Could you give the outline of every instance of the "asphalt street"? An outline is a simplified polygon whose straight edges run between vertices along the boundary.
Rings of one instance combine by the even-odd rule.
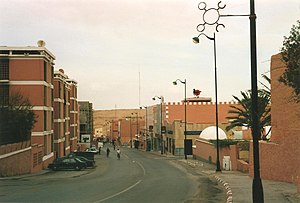
[[[87,169],[80,171],[49,171],[42,174],[30,176],[25,176],[3,179],[0,182],[0,202],[90,202],[94,203],[105,202],[165,202],[170,202],[174,203],[179,202],[184,202],[188,203],[197,202],[225,202],[225,197],[223,189],[210,177],[196,173],[189,167],[177,161],[177,159],[170,157],[163,157],[150,153],[128,148],[121,148],[121,160],[117,159],[116,152],[111,148],[110,156],[106,158],[104,151],[107,148],[103,148],[102,154],[95,156],[97,167],[92,169]]]

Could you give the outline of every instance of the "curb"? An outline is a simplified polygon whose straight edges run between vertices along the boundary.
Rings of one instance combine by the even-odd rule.
[[[233,195],[230,185],[219,177],[220,176],[214,175],[213,174],[213,173],[201,171],[204,173],[208,175],[213,175],[213,177],[217,180],[218,184],[221,184],[225,190],[226,194],[226,203],[233,203]],[[198,164],[199,165],[203,166],[203,163],[201,162],[195,162],[197,161],[191,162],[187,161],[186,163],[191,167],[196,168]]]
[[[0,177],[0,180],[16,180],[29,177],[37,176],[46,174],[50,172],[52,172],[48,169],[43,169],[42,171],[34,173],[23,174],[21,175],[10,176]]]
[[[226,193],[226,203],[233,203],[233,196],[232,191],[228,183],[221,179],[219,176],[215,175],[214,176],[214,177],[220,185],[221,184],[224,188]]]

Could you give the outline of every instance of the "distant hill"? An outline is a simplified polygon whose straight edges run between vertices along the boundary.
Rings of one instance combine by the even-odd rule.
[[[113,110],[94,110],[93,113],[93,121],[94,129],[101,128],[103,128],[105,123],[110,121],[115,120],[124,119],[129,116],[136,116],[131,114],[137,112],[139,115],[139,117],[144,117],[145,115],[145,110],[143,109],[115,109]]]

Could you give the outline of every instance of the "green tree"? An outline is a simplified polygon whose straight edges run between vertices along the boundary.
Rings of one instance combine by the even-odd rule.
[[[226,128],[227,132],[228,131],[237,127],[245,127],[252,128],[252,109],[251,90],[249,90],[245,92],[241,91],[242,98],[241,99],[236,96],[233,96],[236,101],[241,106],[235,106],[231,105],[229,110],[228,113],[232,115],[227,117],[225,117],[229,120],[229,124]],[[267,88],[267,90],[263,89],[258,90],[258,115],[260,122],[259,121],[259,126],[261,134],[261,139],[266,139],[267,134],[264,133],[264,127],[266,126],[270,126],[271,122],[271,99],[270,90],[267,86],[263,85]],[[264,78],[269,82],[270,82],[270,80],[267,76],[263,75]]]
[[[300,20],[298,20],[296,25],[293,25],[292,28],[288,37],[284,36],[283,46],[281,49],[282,58],[283,62],[287,65],[287,68],[283,74],[279,79],[279,81],[292,88],[293,88],[294,92],[293,93],[293,97],[296,102],[300,102]]]
[[[19,93],[14,93],[16,94],[11,94],[9,100],[8,104],[0,104],[0,145],[5,144],[14,143],[22,141],[30,140],[31,136],[31,132],[34,125],[36,121],[37,116],[35,114],[32,110],[32,106],[29,101],[29,100]]]

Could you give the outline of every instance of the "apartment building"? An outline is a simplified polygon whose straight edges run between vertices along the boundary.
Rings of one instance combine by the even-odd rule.
[[[66,80],[70,87],[70,122],[69,120],[70,126],[70,151],[73,151],[77,150],[78,146],[77,146],[80,139],[80,131],[79,106],[77,94],[77,84],[78,84],[76,80],[70,78]]]
[[[66,81],[68,77],[61,68],[59,71],[54,71],[54,150],[56,154],[56,157],[61,157],[66,155],[70,153],[70,86]]]
[[[0,53],[1,66],[0,71],[0,92],[2,99],[8,101],[10,96],[17,93],[22,95],[24,98],[28,98],[33,108],[34,113],[37,115],[36,122],[32,130],[31,137],[31,146],[39,146],[39,149],[33,152],[32,161],[32,171],[39,170],[36,168],[47,167],[48,163],[52,162],[54,157],[53,148],[54,135],[53,110],[53,90],[54,92],[53,79],[54,63],[55,57],[45,46],[44,41],[39,41],[38,46],[16,47],[0,46]]]
[[[60,70],[54,72],[54,146],[55,152],[57,157],[66,156],[71,152],[77,150],[77,143],[79,136],[79,132],[78,127],[79,119],[77,95],[77,83],[74,79],[69,79],[68,75],[66,75],[63,69],[58,69]]]
[[[80,119],[80,138],[82,142],[82,135],[89,135],[90,137],[91,142],[93,138],[93,132],[94,134],[93,127],[93,104],[87,101],[79,101]]]

